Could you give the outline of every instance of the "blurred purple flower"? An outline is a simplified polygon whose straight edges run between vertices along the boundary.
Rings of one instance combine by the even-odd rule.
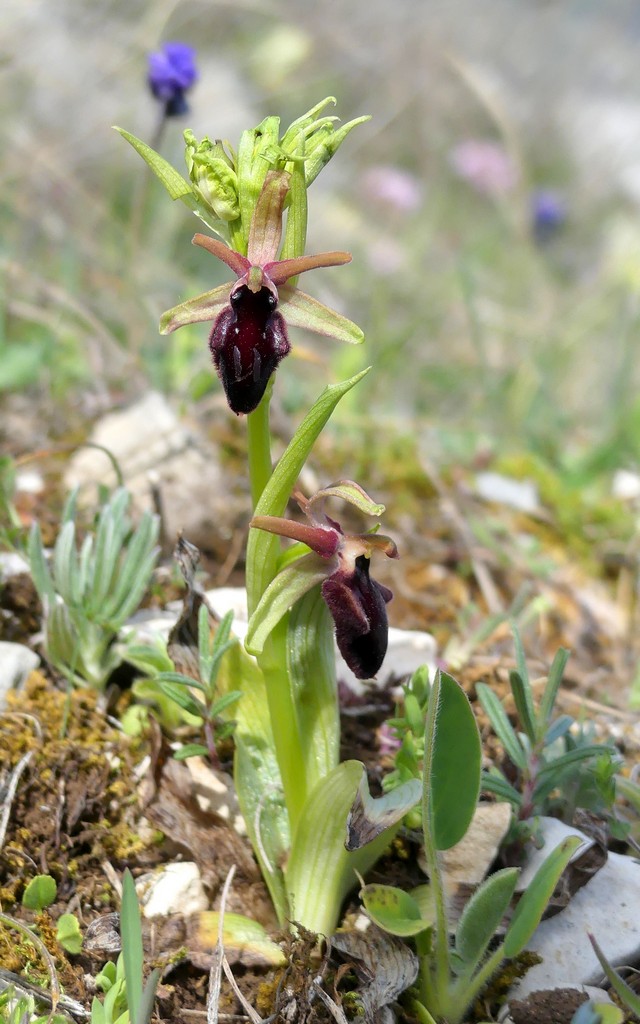
[[[566,219],[566,207],[561,197],[553,190],[541,189],[533,193],[531,200],[531,219],[532,229],[535,239],[540,242],[546,242],[562,227]]]
[[[490,140],[470,139],[458,144],[450,153],[450,164],[455,174],[482,195],[497,198],[511,191],[517,183],[518,173],[515,164],[503,146]]]
[[[370,198],[381,202],[401,213],[410,213],[418,209],[422,201],[422,189],[421,184],[415,176],[397,167],[380,165],[370,169],[363,177],[363,187],[366,193]]]
[[[377,732],[377,741],[379,753],[383,756],[394,755],[402,747],[402,742],[398,734],[397,730],[386,721],[381,724]]]
[[[169,42],[162,44],[161,51],[148,54],[148,84],[154,97],[165,105],[165,116],[179,116],[188,112],[188,105],[184,94],[194,85],[198,77],[195,61],[195,50],[186,44],[179,42]]]

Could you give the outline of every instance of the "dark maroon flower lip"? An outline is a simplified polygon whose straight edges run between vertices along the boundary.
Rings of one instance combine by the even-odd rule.
[[[354,570],[350,573],[340,569],[325,581],[321,587],[322,595],[334,620],[336,640],[339,650],[347,665],[359,680],[374,678],[383,664],[388,645],[388,621],[386,605],[392,598],[392,592],[369,576],[369,559],[365,554],[356,557]]]
[[[350,343],[361,343],[363,332],[353,323],[286,282],[295,276],[316,268],[345,265],[352,257],[346,252],[331,252],[280,260],[276,258],[280,247],[283,210],[289,187],[290,175],[286,172],[269,171],[253,213],[246,256],[217,239],[199,233],[194,236],[193,242],[224,262],[236,276],[237,280],[180,304],[164,314],[161,320],[161,333],[169,333],[189,323],[213,321],[209,342],[213,360],[231,408],[237,415],[254,411],[262,398],[270,378],[290,349],[286,324],[303,328]]]
[[[398,557],[396,545],[389,537],[375,533],[355,535],[345,534],[340,525],[321,510],[327,497],[338,496],[359,506],[362,510],[380,514],[385,507],[375,505],[366,493],[351,481],[342,481],[318,492],[309,500],[299,493],[293,494],[309,523],[302,523],[274,516],[257,516],[252,519],[250,526],[304,543],[316,554],[305,556],[319,563],[314,571],[326,577],[321,583],[321,592],[333,619],[337,645],[347,665],[358,679],[373,679],[383,663],[388,644],[388,620],[386,606],[393,596],[391,591],[370,576],[370,558],[376,548],[392,558]]]
[[[231,410],[238,415],[251,413],[261,401],[271,376],[290,349],[284,317],[276,309],[277,301],[271,290],[265,287],[254,293],[244,284],[232,291],[229,306],[218,315],[210,334],[209,345],[215,368],[221,381]]]

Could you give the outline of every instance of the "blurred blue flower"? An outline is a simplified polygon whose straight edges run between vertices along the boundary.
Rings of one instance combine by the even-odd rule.
[[[550,239],[564,224],[566,220],[566,206],[560,196],[552,190],[540,189],[532,194],[531,201],[531,217],[532,229],[535,239],[540,242],[544,242]]]
[[[189,108],[184,95],[193,85],[198,77],[195,61],[195,50],[188,45],[180,42],[168,42],[163,44],[161,51],[149,54],[148,61],[148,83],[154,97],[165,105],[165,116],[178,116],[187,113]]]

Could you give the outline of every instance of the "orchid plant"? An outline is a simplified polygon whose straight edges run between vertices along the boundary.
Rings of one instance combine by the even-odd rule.
[[[339,764],[339,720],[333,635],[349,666],[360,679],[372,678],[382,665],[387,646],[387,606],[392,593],[370,576],[370,559],[377,552],[397,558],[395,542],[373,531],[350,535],[324,510],[328,502],[348,502],[366,516],[378,518],[385,510],[352,481],[339,481],[306,498],[295,489],[301,471],[319,435],[339,402],[369,371],[324,389],[275,466],[271,456],[270,405],[275,372],[290,350],[289,327],[301,327],[340,341],[359,344],[364,336],[356,324],[297,289],[296,279],[302,272],[349,263],[351,255],[338,251],[306,256],[307,190],[353,128],[367,120],[364,116],[337,127],[337,118],[322,114],[333,99],[327,97],[281,133],[279,117],[266,117],[259,126],[243,133],[236,151],[226,142],[195,139],[192,131],[185,131],[187,179],[142,141],[118,128],[174,198],[179,199],[217,236],[197,232],[192,241],[229,267],[235,279],[178,305],[161,316],[161,333],[168,333],[188,324],[210,321],[209,347],[231,411],[247,418],[248,467],[254,511],[247,549],[247,592],[250,620],[245,650],[239,645],[228,652],[226,677],[243,694],[235,707],[235,784],[248,831],[281,923],[294,920],[315,931],[327,934],[335,927],[343,897],[388,844],[407,810],[420,799],[416,779],[385,797],[375,837],[360,852],[345,849],[345,823],[357,795],[368,800],[363,765],[355,761]],[[292,493],[307,522],[284,518]]]

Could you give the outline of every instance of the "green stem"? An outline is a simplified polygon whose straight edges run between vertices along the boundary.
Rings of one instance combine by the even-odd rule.
[[[461,977],[452,995],[451,1019],[453,1024],[464,1017],[466,1011],[499,968],[505,958],[504,949],[504,943],[501,944],[472,979]]]
[[[272,387],[270,383],[258,407],[247,416],[248,458],[252,505],[255,508],[272,473],[271,444],[269,411]]]
[[[436,1024],[435,1019],[423,1004],[419,1001],[415,999],[411,999],[407,1001],[409,1009],[414,1013],[420,1024]]]

